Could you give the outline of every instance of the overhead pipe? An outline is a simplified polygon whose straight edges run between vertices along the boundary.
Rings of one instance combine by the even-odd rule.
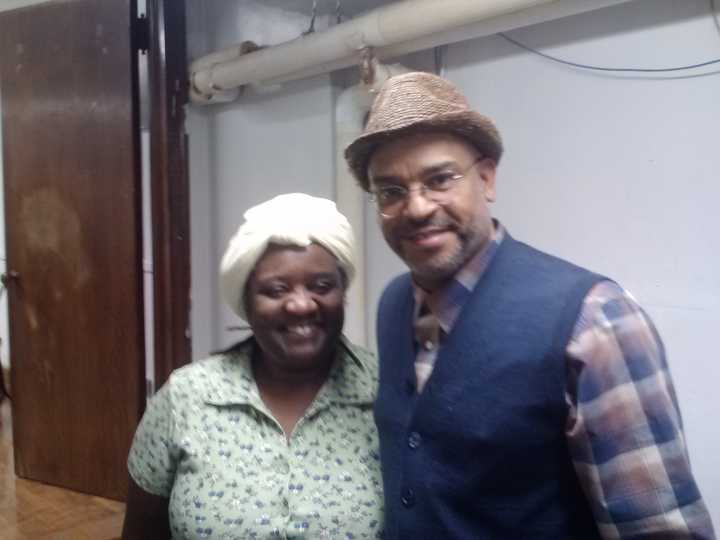
[[[212,103],[215,95],[229,92],[248,84],[273,84],[329,72],[356,64],[359,51],[372,46],[378,58],[385,59],[440,45],[498,32],[625,2],[630,0],[473,0],[403,0],[374,10],[323,31],[302,36],[289,42],[243,54],[241,45],[213,53],[195,61],[190,65],[191,95],[195,103]]]

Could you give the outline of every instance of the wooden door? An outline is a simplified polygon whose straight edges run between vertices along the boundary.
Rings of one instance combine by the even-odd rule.
[[[7,253],[7,269],[18,274],[8,282],[15,460],[17,476],[121,500],[126,493],[126,456],[144,401],[144,368],[141,215],[136,55],[131,30],[135,15],[135,0],[63,0],[0,14],[0,61]]]

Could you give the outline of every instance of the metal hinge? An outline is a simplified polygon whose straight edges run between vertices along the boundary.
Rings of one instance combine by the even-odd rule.
[[[135,19],[134,30],[134,36],[137,50],[145,54],[149,50],[150,42],[149,44],[150,39],[149,22],[145,14],[141,14],[138,18]]]

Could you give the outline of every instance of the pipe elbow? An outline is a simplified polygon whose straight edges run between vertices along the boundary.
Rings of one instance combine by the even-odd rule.
[[[217,103],[228,103],[236,100],[240,96],[241,88],[223,89],[214,87],[212,83],[212,67],[205,67],[195,71],[191,70],[189,75],[190,89],[190,98],[193,103],[203,105],[207,105]]]

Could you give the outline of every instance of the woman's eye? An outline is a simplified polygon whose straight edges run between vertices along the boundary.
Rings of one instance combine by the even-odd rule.
[[[313,283],[311,286],[312,291],[320,294],[324,294],[329,292],[335,288],[336,283],[332,280],[321,280]]]
[[[286,292],[286,288],[277,284],[276,286],[271,286],[261,289],[262,294],[271,298],[279,298]]]

